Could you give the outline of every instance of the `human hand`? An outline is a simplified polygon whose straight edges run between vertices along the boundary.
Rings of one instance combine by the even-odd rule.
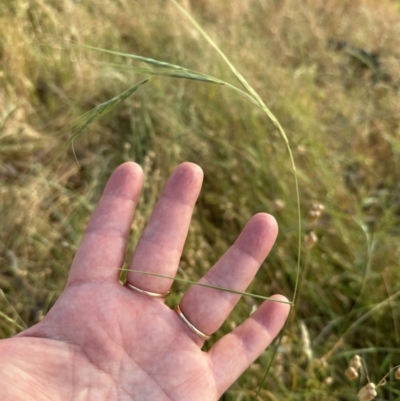
[[[266,301],[244,323],[222,338],[207,353],[201,350],[204,340],[190,328],[176,312],[165,305],[163,298],[155,298],[118,283],[119,270],[123,264],[130,227],[143,180],[141,168],[133,163],[124,163],[112,174],[89,224],[73,262],[66,287],[55,305],[40,323],[12,338],[0,341],[0,392],[4,401],[52,400],[169,401],[194,401],[217,400],[248,366],[260,355],[282,328],[289,310],[288,304]],[[138,244],[131,261],[129,268],[173,277],[176,273],[187,233],[193,208],[201,187],[202,170],[189,162],[178,166],[169,179]],[[204,283],[244,291],[249,284],[274,243],[277,233],[276,221],[268,214],[257,214],[247,224],[234,244],[202,279]],[[202,333],[211,334],[218,330],[238,300],[240,295],[193,285],[185,294],[180,303],[181,312]],[[139,289],[160,294],[168,293],[172,281],[154,276],[128,272],[127,281]],[[286,300],[281,296],[274,296],[278,300]]]

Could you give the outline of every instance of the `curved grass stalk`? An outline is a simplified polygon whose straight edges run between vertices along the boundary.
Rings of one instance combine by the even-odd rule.
[[[301,215],[300,202],[299,189],[296,165],[295,164],[293,155],[288,138],[283,128],[276,117],[266,105],[257,93],[242,75],[234,66],[218,46],[196,21],[176,0],[171,0],[174,4],[185,16],[222,58],[238,80],[251,96],[253,100],[265,113],[277,128],[287,147],[290,158],[295,180],[296,195],[297,199],[299,235],[298,258],[298,265],[296,283],[293,297],[293,301],[295,300],[297,291],[297,284],[299,276],[301,253]]]
[[[207,33],[203,29],[191,15],[175,0],[171,0],[174,5],[180,10],[203,37],[217,52],[228,66],[237,79],[258,104],[260,107],[277,128],[286,145],[289,155],[294,175],[298,217],[298,259],[294,292],[292,302],[293,306],[296,299],[300,273],[301,251],[301,215],[300,200],[298,180],[297,171],[293,155],[288,138],[283,128],[273,113],[265,104],[262,99],[242,75],[234,66],[223,52]],[[277,347],[276,347],[267,370],[253,400],[256,400],[264,383],[276,353]],[[281,341],[282,335],[287,325],[287,320],[280,336],[279,341]]]
[[[76,122],[65,128],[63,132],[70,130],[74,133],[55,157],[59,156],[69,145],[73,145],[74,140],[91,124],[99,120],[102,116],[110,111],[151,79],[155,77],[166,77],[192,80],[225,86],[235,91],[260,108],[277,128],[286,146],[294,175],[298,217],[298,252],[295,285],[292,301],[288,302],[292,308],[296,299],[300,272],[301,252],[301,216],[298,177],[293,155],[286,133],[276,117],[257,93],[233,65],[222,51],[187,11],[174,0],[171,0],[219,54],[228,66],[241,85],[243,89],[214,77],[177,65],[141,56],[85,45],[76,45],[84,48],[130,59],[147,64],[148,68],[133,66],[109,65],[147,75],[148,76],[117,96],[97,106],[79,118]],[[242,295],[247,295],[266,300],[270,298],[259,295],[239,292],[225,288],[210,286],[184,279],[174,278],[159,275],[162,277],[195,285],[200,285],[225,291],[232,292]],[[268,374],[278,347],[276,347],[261,383],[254,398],[256,401]],[[287,320],[279,338],[278,345],[286,328]]]

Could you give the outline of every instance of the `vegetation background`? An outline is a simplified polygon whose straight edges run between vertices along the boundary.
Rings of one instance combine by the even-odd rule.
[[[275,215],[281,228],[277,244],[248,291],[267,296],[277,292],[293,296],[297,261],[297,212],[293,174],[284,141],[261,111],[229,89],[200,82],[155,78],[93,126],[73,144],[79,166],[70,147],[52,165],[50,161],[72,134],[59,131],[89,109],[115,96],[141,78],[130,70],[132,61],[71,46],[71,41],[164,60],[234,82],[230,70],[169,0],[2,0],[0,8],[0,338],[8,337],[41,320],[63,289],[70,264],[92,210],[112,169],[130,159],[143,165],[147,179],[132,230],[131,253],[164,182],[176,164],[188,160],[203,166],[205,179],[179,270],[180,277],[194,280],[201,276],[231,244],[248,218],[256,212],[267,211]],[[376,383],[391,367],[400,363],[400,96],[400,2],[387,0],[258,0],[237,1],[187,0],[181,2],[216,42],[270,107],[288,134],[298,170],[304,235],[299,297],[258,400],[353,400],[366,379],[350,383],[343,374],[349,360],[355,353],[364,356],[371,380]],[[225,400],[252,400],[272,356],[272,347],[261,356],[221,399]],[[249,297],[243,299],[215,339],[244,320],[258,302]],[[400,400],[400,385],[392,381],[379,390],[378,400]],[[187,286],[175,282],[171,304],[177,301]],[[316,203],[325,206],[320,217],[313,214]]]

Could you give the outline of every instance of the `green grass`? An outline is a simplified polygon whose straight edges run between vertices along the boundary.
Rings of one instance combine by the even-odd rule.
[[[226,86],[156,76],[94,124],[74,141],[75,156],[71,146],[55,160],[71,132],[60,131],[86,112],[118,95],[150,74],[137,67],[172,73],[155,66],[146,66],[128,58],[71,45],[69,41],[164,61],[237,86],[232,72],[198,32],[172,4],[157,2],[58,2],[32,0],[27,7],[10,1],[0,4],[0,94],[0,287],[5,295],[0,297],[0,338],[8,337],[40,320],[62,291],[69,265],[89,217],[110,172],[123,161],[134,160],[142,164],[148,179],[132,231],[132,251],[165,179],[176,164],[187,159],[203,166],[205,179],[181,263],[180,277],[195,281],[215,262],[237,235],[247,219],[259,210],[274,213],[281,228],[277,244],[247,292],[264,295],[280,292],[293,299],[296,278],[298,223],[294,175],[284,139],[262,110]],[[357,353],[364,355],[372,382],[381,379],[389,369],[399,363],[400,222],[399,125],[399,12],[394,1],[340,1],[328,3],[284,1],[214,2],[205,0],[185,3],[196,20],[241,73],[285,129],[297,167],[303,236],[314,230],[319,242],[311,249],[302,248],[302,288],[277,355],[260,394],[260,400],[282,400],[354,399],[360,385],[348,382],[343,373],[351,356]],[[223,400],[253,400],[271,357],[272,349],[266,351],[225,395]],[[330,47],[329,39],[346,41],[349,46],[379,54],[381,71],[391,78],[376,81],[372,70],[346,52]],[[216,338],[244,320],[257,300],[245,296]],[[326,208],[318,222],[310,223],[306,217],[314,202],[322,203]],[[382,399],[395,400],[400,389],[394,382],[378,390]],[[188,285],[176,282],[173,287],[177,298]]]

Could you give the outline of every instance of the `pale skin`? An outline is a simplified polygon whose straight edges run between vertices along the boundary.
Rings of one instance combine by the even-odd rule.
[[[123,263],[131,224],[143,181],[142,169],[136,164],[128,162],[120,166],[111,176],[89,224],[72,264],[66,287],[55,305],[41,322],[12,338],[0,341],[0,398],[5,401],[106,401],[216,401],[252,362],[258,357],[277,335],[285,322],[289,311],[289,304],[266,301],[251,316],[222,338],[207,352],[200,350],[204,343],[163,300],[139,293],[119,283],[119,270]],[[183,163],[176,168],[167,182],[130,262],[130,268],[175,277],[188,230],[193,209],[201,187],[203,175],[199,167],[190,163]],[[245,291],[276,239],[278,225],[271,215],[260,213],[251,218],[236,241],[202,279],[205,283]],[[211,335],[218,330],[239,299],[239,295],[193,285],[180,300],[181,309],[191,323],[204,333]],[[171,280],[130,272],[127,280],[137,287],[151,292],[164,293],[170,289]],[[275,300],[286,301],[282,295],[274,295]]]

